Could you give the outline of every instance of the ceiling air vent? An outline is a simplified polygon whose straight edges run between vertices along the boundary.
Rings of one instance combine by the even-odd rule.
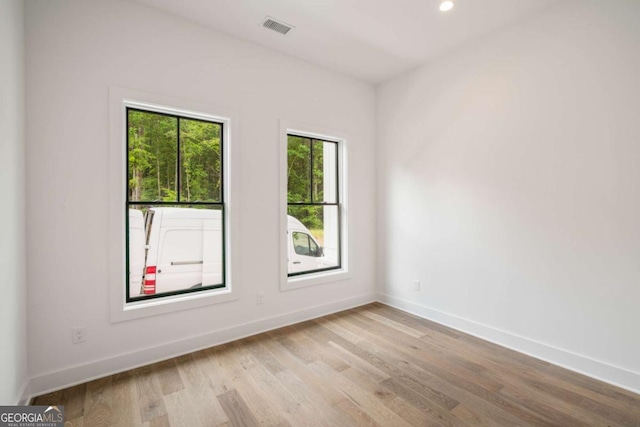
[[[267,16],[262,24],[264,27],[282,34],[284,35],[288,33],[293,27],[289,25],[279,21]]]

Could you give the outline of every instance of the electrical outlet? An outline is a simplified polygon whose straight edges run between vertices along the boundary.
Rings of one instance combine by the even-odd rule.
[[[421,286],[421,282],[419,280],[415,280],[414,283],[414,291],[420,291]]]
[[[72,328],[72,342],[73,344],[77,344],[82,343],[86,341],[86,328],[84,327],[80,327],[76,328]]]
[[[262,293],[257,293],[257,297],[256,301],[258,305],[264,304],[264,294]]]

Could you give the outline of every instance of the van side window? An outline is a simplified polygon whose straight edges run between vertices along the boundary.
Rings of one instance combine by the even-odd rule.
[[[126,210],[127,214],[126,253],[126,301],[130,302],[183,294],[197,291],[224,288],[226,284],[225,265],[225,231],[224,140],[224,123],[195,113],[196,117],[168,111],[162,107],[149,107],[144,109],[126,105],[126,177],[127,189]]]
[[[297,232],[293,232],[293,239],[294,249],[296,254],[300,255],[316,257],[320,257],[320,249],[313,239],[309,235],[305,233]]]

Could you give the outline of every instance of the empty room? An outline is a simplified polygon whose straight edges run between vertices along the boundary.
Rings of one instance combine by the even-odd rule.
[[[0,426],[585,426],[640,426],[640,0],[0,0],[0,175],[4,190],[0,221]]]

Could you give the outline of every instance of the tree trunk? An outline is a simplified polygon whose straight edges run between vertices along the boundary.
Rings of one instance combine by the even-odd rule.
[[[160,156],[156,155],[156,159],[157,165],[156,170],[157,168],[157,176],[158,196],[158,200],[160,200],[162,199],[161,190],[161,185],[160,166],[159,157]]]

